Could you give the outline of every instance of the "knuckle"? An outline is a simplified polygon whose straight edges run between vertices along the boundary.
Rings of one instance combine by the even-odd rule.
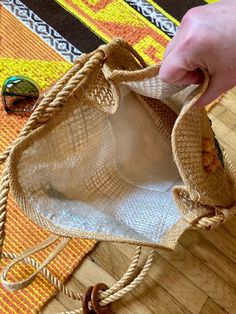
[[[182,35],[183,33],[181,44],[181,49],[183,49],[194,48],[200,44],[202,44],[206,39],[206,32],[201,21],[202,19],[202,11],[201,7],[197,7],[191,9],[186,13],[181,22],[180,28]]]
[[[179,47],[181,51],[185,52],[190,51],[194,51],[197,53],[205,53],[205,51],[209,51],[210,52],[213,46],[214,48],[215,44],[215,40],[214,36],[209,36],[209,32],[208,30],[203,28],[197,31],[196,28],[193,28],[187,32],[184,37],[179,44]]]
[[[184,51],[182,52],[189,51],[189,49],[190,49],[195,46],[196,41],[196,37],[195,36],[191,36],[191,34],[183,40],[179,46],[179,50]]]
[[[197,6],[196,8],[192,8],[189,10],[187,12],[182,19],[181,24],[191,24],[199,19],[200,14],[200,10]]]
[[[202,48],[208,48],[208,46],[210,46],[213,40],[213,37],[211,36],[209,36],[209,32],[206,31],[208,30],[203,29],[195,36],[195,39],[194,43],[198,46],[202,46]]]

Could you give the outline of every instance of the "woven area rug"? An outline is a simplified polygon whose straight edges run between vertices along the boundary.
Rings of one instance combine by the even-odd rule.
[[[39,84],[42,90],[46,89],[69,69],[74,61],[84,52],[89,52],[116,37],[122,37],[132,45],[149,64],[157,62],[162,58],[165,47],[177,30],[180,21],[185,12],[192,7],[215,1],[191,0],[62,0],[55,1],[51,0],[0,0],[0,87],[7,77],[17,74],[29,76]],[[33,284],[22,291],[11,293],[0,287],[0,313],[37,313],[46,301],[56,293],[55,288],[39,275]],[[35,245],[47,237],[48,233],[38,227],[26,218],[17,207],[14,201],[10,196],[6,228],[6,240],[2,251],[19,253],[27,248]],[[63,281],[69,276],[85,254],[93,248],[95,241],[88,240],[74,239],[69,244],[49,266],[50,271]],[[0,112],[0,152],[14,139],[27,118],[6,114],[1,105]],[[30,270],[22,266],[15,267],[11,274],[11,280],[18,280],[28,274]],[[51,249],[47,249],[36,255],[37,261],[42,261]],[[1,268],[9,262],[10,261],[2,261]]]

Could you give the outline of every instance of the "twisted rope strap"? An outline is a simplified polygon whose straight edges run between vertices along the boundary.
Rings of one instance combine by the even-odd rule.
[[[128,269],[121,279],[113,286],[101,294],[101,298],[105,298],[127,285],[130,278],[132,278],[137,267],[141,252],[141,247],[137,246],[136,250]],[[45,267],[40,270],[41,274],[61,292],[68,296],[69,297],[75,300],[82,300],[81,295],[80,293],[76,292],[73,291],[64,286],[64,284],[59,281],[46,267]],[[41,264],[36,261],[35,259],[27,257],[24,257],[23,260],[24,263],[32,266],[37,269],[39,269],[41,265]],[[2,252],[2,256],[7,259],[14,259],[18,257],[18,255],[13,253]]]
[[[8,166],[7,164],[2,174],[0,189],[0,257],[1,257],[4,240],[5,235],[4,230],[6,218],[6,208],[9,190],[10,189],[9,184],[9,179]]]
[[[35,278],[35,275],[39,272],[51,283],[60,291],[71,298],[78,300],[83,301],[82,295],[67,288],[44,266],[47,262],[41,264],[32,258],[20,256],[13,253],[7,253],[3,252],[2,255],[5,258],[9,259],[13,259],[13,262],[9,264],[8,269],[4,271],[2,276],[4,285],[8,285],[8,289],[14,291],[24,287]],[[138,262],[140,257],[141,251],[141,247],[137,245],[135,253],[129,266],[126,272],[120,280],[113,286],[107,290],[99,294],[99,298],[100,300],[99,305],[103,307],[119,299],[125,295],[133,290],[145,277],[147,273],[151,267],[155,250],[151,249],[148,254],[146,261],[142,269],[137,277],[133,281],[132,279],[134,275],[138,268]],[[27,279],[17,283],[7,282],[6,279],[7,272],[18,260],[22,260],[26,264],[33,266],[37,271]],[[44,247],[49,244],[53,242],[58,237],[53,236],[45,241]],[[64,238],[62,242],[56,247],[63,248],[69,241],[68,239]],[[65,313],[81,313],[82,309],[70,312]],[[35,252],[39,250],[39,247],[29,250]],[[49,256],[47,259],[51,260],[53,256]],[[25,255],[29,253],[24,253]],[[52,253],[55,255],[55,252]]]
[[[141,283],[147,274],[150,269],[151,268],[155,251],[154,249],[150,249],[145,263],[142,269],[139,274],[133,281],[122,288],[122,286],[126,284],[132,277],[136,268],[138,261],[140,253],[141,248],[137,246],[136,252],[130,265],[127,271],[121,279],[112,287],[104,292],[100,292],[99,297],[100,301],[99,304],[102,308],[103,307],[115,301],[116,301],[122,297],[126,294],[131,292],[135,287]],[[72,314],[83,313],[83,309],[81,307],[80,309],[72,311],[61,312],[56,314]]]

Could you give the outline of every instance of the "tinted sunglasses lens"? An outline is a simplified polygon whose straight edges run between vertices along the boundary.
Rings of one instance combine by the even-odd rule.
[[[32,81],[27,78],[18,76],[14,76],[7,79],[4,84],[2,92],[3,103],[7,112],[31,112],[35,108],[37,101],[39,97],[39,90],[36,84]]]

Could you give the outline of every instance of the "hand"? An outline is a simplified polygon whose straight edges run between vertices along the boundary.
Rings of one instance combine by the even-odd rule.
[[[191,9],[183,18],[179,30],[167,47],[161,67],[160,72],[160,78],[165,82],[177,84],[199,84],[202,80],[202,73],[198,68],[204,68],[208,70],[210,77],[209,85],[205,93],[199,100],[197,105],[203,106],[208,104],[222,94],[236,85],[236,0],[223,0],[216,3],[202,6]]]

